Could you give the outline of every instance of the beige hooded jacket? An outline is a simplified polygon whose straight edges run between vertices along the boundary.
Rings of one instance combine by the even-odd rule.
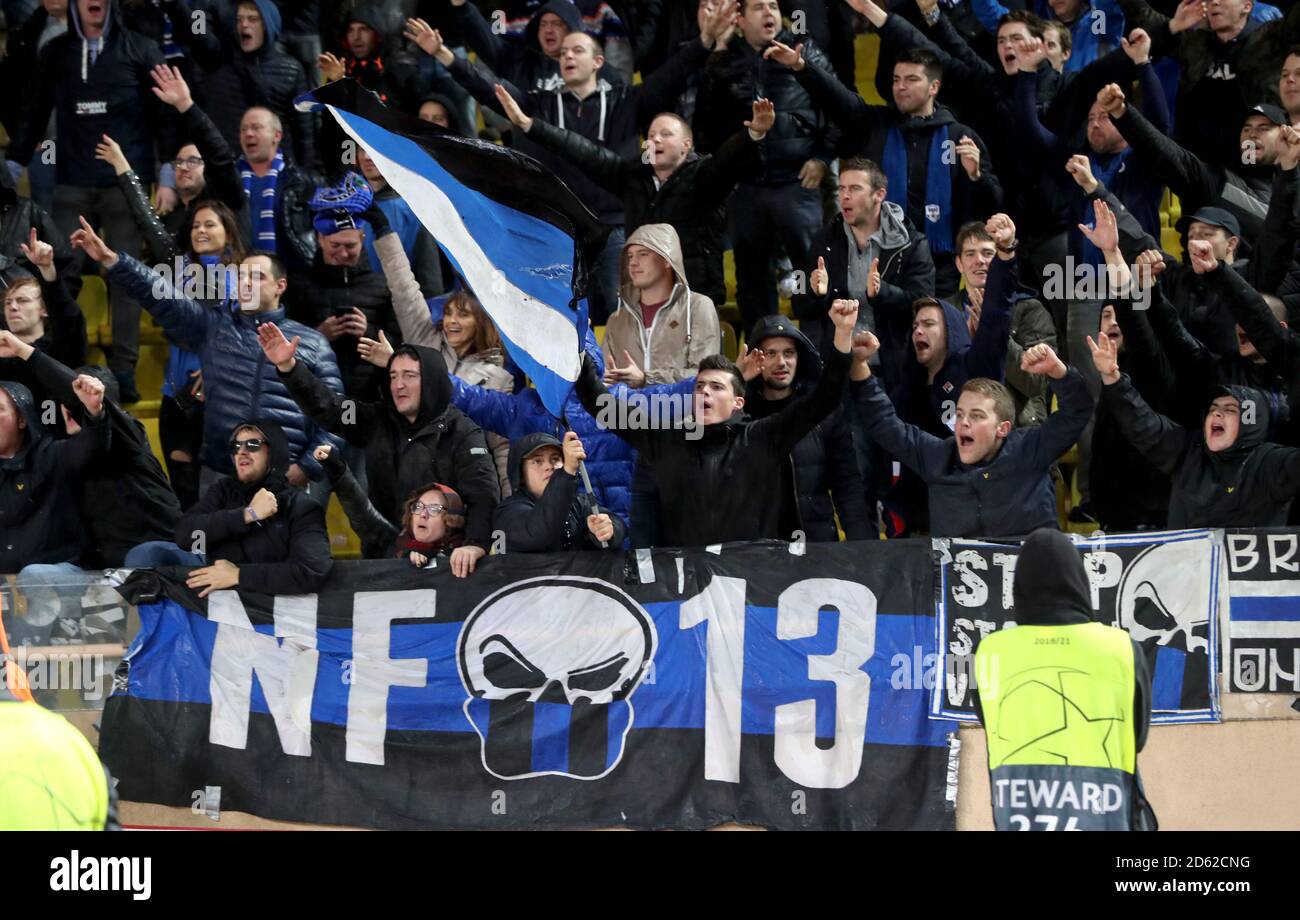
[[[619,306],[607,323],[602,349],[607,367],[626,365],[625,350],[645,373],[647,384],[673,383],[694,376],[701,360],[706,356],[720,353],[720,325],[716,309],[710,297],[691,291],[685,273],[680,241],[676,231],[670,224],[646,224],[635,230],[627,240],[621,255]],[[656,314],[649,330],[644,327],[641,305],[641,294],[632,284],[628,270],[628,246],[641,245],[662,256],[672,266],[675,282],[669,300]]]

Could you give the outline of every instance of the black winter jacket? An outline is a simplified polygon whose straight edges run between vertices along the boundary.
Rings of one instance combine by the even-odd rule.
[[[239,566],[239,589],[270,595],[296,595],[313,593],[333,569],[323,507],[304,492],[289,485],[284,477],[290,462],[285,434],[272,420],[248,419],[231,429],[228,436],[244,424],[260,429],[268,440],[270,453],[268,474],[254,483],[245,484],[232,475],[215,482],[175,527],[175,542],[183,548],[193,545],[195,532],[202,534],[205,544],[204,555],[209,562],[224,559]],[[278,508],[272,517],[247,524],[243,515],[255,494],[264,487],[276,495]]]
[[[129,162],[135,164],[145,182],[154,180],[155,144],[162,122],[150,72],[164,60],[157,43],[124,27],[115,0],[109,0],[102,48],[92,65],[86,39],[82,38],[77,3],[69,3],[69,31],[51,40],[40,53],[35,93],[8,150],[9,158],[26,165],[45,135],[51,111],[57,112],[57,147],[56,170],[58,183],[77,187],[112,187],[117,183],[111,166],[95,157],[95,149],[104,133],[115,139]]]
[[[841,408],[837,408],[796,444],[791,455],[792,464],[783,468],[780,496],[796,495],[802,526],[810,542],[836,542],[839,538],[836,526],[836,514],[848,540],[861,540],[873,537],[863,484],[850,429]],[[792,389],[784,399],[771,400],[763,396],[762,378],[755,378],[747,388],[745,410],[756,421],[781,411],[793,399],[813,389],[822,369],[820,355],[804,334],[785,318],[778,316],[762,318],[747,338],[748,347],[758,347],[763,340],[778,336],[793,340],[799,355]]]
[[[380,328],[394,346],[401,340],[389,290],[383,274],[372,270],[363,250],[356,266],[335,266],[325,264],[322,253],[318,249],[309,272],[291,272],[289,286],[286,292],[287,316],[313,329],[344,308],[356,306],[365,313],[368,321],[366,337],[377,340]],[[387,375],[380,369],[360,358],[357,352],[358,337],[344,334],[331,342],[343,380],[345,393],[354,397],[369,400],[382,398],[381,390],[387,387]]]
[[[625,232],[630,236],[636,228],[648,223],[668,223],[674,227],[681,241],[688,283],[694,291],[706,294],[716,305],[728,302],[723,267],[726,202],[747,164],[756,160],[763,142],[755,143],[743,129],[709,157],[690,153],[680,167],[659,186],[653,168],[636,159],[625,159],[575,133],[535,119],[529,138],[579,164],[597,183],[623,199]]]
[[[1128,531],[1163,527],[1168,512],[1170,486],[1169,477],[1154,466],[1150,459],[1126,437],[1107,400],[1098,401],[1093,428],[1089,484],[1094,513],[1102,529],[1108,531]],[[1173,401],[1177,377],[1149,322],[1145,311],[1135,311],[1131,302],[1123,297],[1113,301],[1124,344],[1118,356],[1119,366],[1157,412],[1168,413]]]
[[[203,106],[232,149],[239,149],[239,125],[245,111],[252,106],[266,106],[281,119],[284,136],[280,146],[296,162],[310,169],[316,168],[318,162],[315,144],[317,117],[314,113],[297,111],[293,100],[309,91],[306,74],[299,60],[276,48],[279,32],[272,19],[262,14],[267,36],[262,46],[249,54],[242,51],[235,36],[217,28],[208,29],[204,34],[195,36],[192,48],[194,58],[205,72],[200,82]],[[268,0],[258,0],[259,6]]]
[[[723,542],[762,539],[790,539],[795,531],[802,529],[793,502],[769,500],[773,484],[779,482],[795,445],[838,406],[842,399],[850,355],[831,349],[816,387],[794,398],[780,411],[757,421],[738,411],[728,421],[687,430],[681,426],[665,429],[611,429],[649,461],[660,499],[660,534],[666,546],[700,546]],[[584,365],[575,389],[586,411],[599,418],[602,399],[610,399],[589,356],[584,356]]]
[[[87,470],[111,448],[111,428],[103,412],[95,419],[87,418],[82,431],[74,437],[55,441],[40,424],[40,412],[26,386],[2,380],[1,385],[28,423],[23,445],[12,458],[0,459],[0,572],[15,573],[26,565],[77,562],[88,548],[86,532],[77,509],[78,486]]]
[[[145,427],[108,398],[104,399],[104,413],[111,428],[111,444],[101,461],[89,466],[75,484],[81,516],[94,540],[81,564],[87,568],[120,567],[128,550],[146,541],[171,539],[181,514],[180,504],[158,459],[153,454]],[[45,354],[36,353],[28,360],[33,375],[53,398],[65,405],[78,424],[85,425],[85,408],[71,388],[74,372]]]
[[[1054,462],[1074,444],[1092,416],[1093,402],[1078,371],[1071,368],[1062,380],[1050,382],[1061,408],[1040,426],[1012,430],[993,460],[983,465],[967,465],[960,461],[954,436],[940,439],[900,420],[875,376],[850,386],[867,433],[880,447],[918,474],[929,486],[931,534],[936,537],[1006,537],[1022,535],[1042,527],[1057,527],[1055,492],[1050,472]]]
[[[577,550],[622,549],[626,528],[618,516],[599,506],[592,494],[578,491],[578,478],[561,468],[554,470],[541,496],[535,499],[523,485],[523,461],[527,455],[543,445],[556,445],[557,439],[546,433],[533,433],[518,439],[511,446],[507,470],[513,493],[498,506],[494,515],[494,528],[503,532],[505,552],[555,552]],[[588,515],[607,513],[614,527],[614,534],[603,548],[586,525]]]
[[[702,154],[714,153],[752,117],[752,102],[762,96],[773,102],[777,121],[761,146],[758,162],[747,165],[739,180],[764,185],[784,185],[797,182],[803,163],[815,158],[829,164],[834,157],[838,134],[791,69],[765,58],[738,33],[724,50],[713,53],[702,77],[693,122],[696,144]],[[806,69],[820,68],[834,81],[830,61],[811,39],[797,37],[783,29],[776,40],[791,46],[802,43]]]
[[[456,491],[466,503],[466,545],[491,546],[492,515],[501,495],[496,467],[480,428],[450,404],[452,388],[445,364],[437,350],[405,344],[395,351],[393,358],[404,355],[417,358],[421,367],[421,408],[413,423],[398,413],[388,392],[381,402],[347,401],[323,385],[300,361],[288,373],[278,374],[306,414],[321,426],[343,437],[349,443],[365,449],[370,501],[396,526],[401,526],[403,503],[411,492],[431,482],[444,483]]]
[[[876,297],[864,300],[865,291],[850,291],[848,284],[849,243],[842,214],[838,214],[813,237],[809,253],[815,269],[817,257],[823,257],[829,278],[827,294],[821,297],[811,294],[795,300],[795,313],[802,323],[822,322],[835,299],[859,299],[872,315],[869,324],[880,336],[882,361],[901,367],[909,347],[913,300],[935,294],[935,269],[927,240],[902,214],[902,209],[890,202],[883,202],[881,211],[880,258],[881,287]],[[859,324],[863,325],[864,310],[859,313]]]
[[[1292,500],[1300,489],[1300,449],[1280,446],[1267,440],[1271,417],[1267,395],[1247,387],[1223,387],[1211,396],[1233,395],[1241,402],[1240,433],[1231,448],[1215,453],[1207,448],[1202,427],[1186,428],[1152,411],[1125,376],[1116,383],[1103,386],[1103,400],[1110,406],[1127,437],[1161,470],[1171,477],[1172,487],[1167,523],[1170,529],[1205,527],[1265,527],[1286,525]]]

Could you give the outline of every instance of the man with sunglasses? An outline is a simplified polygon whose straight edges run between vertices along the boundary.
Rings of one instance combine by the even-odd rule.
[[[254,418],[241,423],[231,433],[227,446],[236,472],[215,482],[176,526],[175,543],[159,542],[140,544],[125,556],[127,568],[179,565],[200,566],[189,574],[186,584],[203,598],[216,590],[238,588],[263,594],[292,595],[314,592],[329,574],[332,564],[324,512],[320,504],[288,483],[289,452],[287,438],[278,424],[268,418]]]

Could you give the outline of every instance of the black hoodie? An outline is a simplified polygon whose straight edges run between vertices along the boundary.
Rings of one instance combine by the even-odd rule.
[[[792,494],[796,497],[801,525],[810,542],[834,542],[839,539],[835,519],[836,511],[848,540],[869,539],[872,535],[864,487],[858,466],[851,431],[840,409],[836,409],[795,445],[790,457],[791,462],[783,465],[781,494],[783,502]],[[821,371],[821,359],[816,349],[803,333],[787,318],[774,314],[760,320],[747,338],[751,347],[760,347],[763,341],[775,337],[785,337],[794,341],[798,356],[793,385],[783,399],[770,400],[765,397],[761,377],[751,380],[747,388],[745,410],[752,418],[761,419],[777,412],[792,398],[814,388]]]
[[[562,450],[562,443],[550,434],[539,432],[523,436],[512,443],[508,461],[508,474],[513,493],[497,507],[493,526],[504,533],[506,552],[550,552],[578,550],[622,549],[626,528],[617,515],[609,514],[615,532],[604,548],[587,527],[587,516],[610,512],[600,508],[591,494],[578,492],[578,477],[561,468],[554,470],[540,498],[534,498],[524,485],[523,464],[528,455],[543,447],[550,446]]]
[[[162,122],[149,71],[164,62],[159,44],[122,26],[117,0],[106,0],[107,14],[102,35],[102,50],[92,51],[101,41],[85,39],[79,17],[79,5],[75,0],[69,4],[69,31],[50,40],[40,53],[35,96],[13,138],[8,153],[9,158],[27,165],[44,138],[52,110],[57,114],[57,183],[77,187],[114,187],[118,184],[112,167],[95,157],[96,146],[105,132],[114,138],[143,182],[148,183],[154,179],[155,143]]]
[[[411,492],[432,481],[444,483],[460,494],[466,505],[466,544],[487,549],[491,543],[493,511],[501,495],[495,464],[479,428],[451,404],[452,388],[444,360],[435,349],[406,344],[398,347],[389,362],[389,369],[398,357],[415,358],[421,365],[421,402],[416,419],[409,423],[396,409],[389,387],[382,401],[364,402],[333,393],[299,361],[288,374],[279,375],[305,413],[319,425],[365,450],[369,497],[374,505],[394,526],[400,527],[405,499]]]
[[[285,476],[290,463],[287,437],[277,423],[267,418],[252,418],[235,426],[230,435],[245,427],[258,429],[268,442],[269,462],[267,474],[253,483],[243,483],[235,476],[222,477],[208,489],[195,507],[183,516],[175,529],[175,542],[183,549],[200,552],[209,562],[225,559],[239,566],[239,589],[270,595],[291,595],[311,593],[323,582],[333,567],[323,507],[304,492],[289,485]],[[272,517],[248,523],[243,514],[257,492],[264,488],[275,494],[278,508]],[[201,535],[202,546],[193,550]]]
[[[549,0],[536,10],[525,29],[524,40],[498,36],[474,2],[452,7],[452,16],[458,28],[464,35],[467,46],[477,54],[479,60],[494,73],[525,91],[546,90],[561,82],[558,60],[549,57],[542,51],[538,38],[540,18],[549,12],[562,19],[570,32],[583,31],[582,14],[571,0]],[[607,61],[597,73],[612,84],[626,82]]]
[[[1300,450],[1268,442],[1273,415],[1270,398],[1259,390],[1236,386],[1218,387],[1209,393],[1206,406],[1219,396],[1230,395],[1238,399],[1241,406],[1239,435],[1231,447],[1218,452],[1210,451],[1204,439],[1204,427],[1185,428],[1151,410],[1125,375],[1117,382],[1103,387],[1103,396],[1127,437],[1162,471],[1170,475],[1172,486],[1167,525],[1171,528],[1285,526],[1292,500],[1300,490]]]
[[[56,441],[46,433],[30,390],[21,384],[0,380],[0,388],[6,391],[27,423],[22,446],[10,459],[0,459],[0,572],[15,573],[26,565],[77,562],[88,547],[76,501],[80,480],[92,462],[111,447],[111,430],[103,413],[96,419],[87,418],[83,430],[74,437]]]
[[[103,461],[87,469],[74,486],[84,521],[93,539],[93,549],[81,563],[88,567],[121,567],[127,551],[141,542],[170,539],[182,512],[180,505],[159,462],[152,451],[144,425],[120,408],[110,390],[117,385],[106,371],[85,370],[106,383],[104,411],[112,431],[111,444]],[[64,404],[78,423],[85,426],[85,409],[71,387],[75,372],[47,355],[36,352],[28,361],[31,373],[51,396]]]

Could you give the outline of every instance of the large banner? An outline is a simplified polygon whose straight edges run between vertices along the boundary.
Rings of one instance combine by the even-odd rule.
[[[1300,535],[1294,530],[1230,531],[1225,536],[1228,567],[1228,686],[1232,692],[1300,692]]]
[[[470,578],[413,569],[402,560],[340,564],[318,595],[273,598],[226,590],[201,601],[185,589],[182,570],[136,573],[126,587],[140,602],[142,629],[121,667],[103,718],[100,750],[126,800],[247,812],[268,818],[389,828],[658,827],[702,828],[730,821],[776,828],[951,829],[955,824],[956,726],[929,719],[920,665],[935,636],[933,568],[927,543],[896,541],[829,545],[745,544],[710,551],[489,556]]]
[[[1217,680],[1217,633],[1220,531],[1200,530],[1111,536],[1076,540],[1089,576],[1095,620],[1125,629],[1144,649],[1152,677],[1153,723],[1218,721],[1220,714]],[[1013,579],[1020,546],[957,540],[934,540],[939,572],[936,626],[939,649],[931,712],[937,718],[976,722],[972,694],[979,677],[974,668],[974,652],[983,636],[1014,624]]]

